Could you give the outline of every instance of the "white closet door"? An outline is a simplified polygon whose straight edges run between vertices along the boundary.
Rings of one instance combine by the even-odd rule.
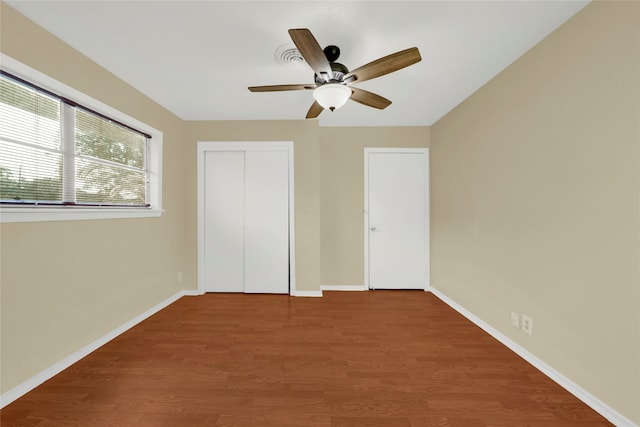
[[[285,294],[289,292],[289,190],[288,151],[246,151],[245,163],[245,272],[244,291],[248,293],[281,293]]]
[[[205,153],[205,226],[204,238],[205,292],[244,292],[244,227],[245,195],[245,153],[241,151],[234,152],[228,151],[210,151]]]

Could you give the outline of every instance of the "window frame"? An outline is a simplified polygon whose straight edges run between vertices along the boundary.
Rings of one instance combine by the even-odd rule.
[[[23,206],[0,205],[0,223],[104,219],[158,217],[163,213],[162,204],[162,155],[163,133],[156,129],[112,107],[34,69],[0,52],[0,68],[9,73],[84,106],[133,128],[150,135],[148,154],[148,207],[122,207],[112,206],[106,207],[66,206],[41,206],[35,205]]]

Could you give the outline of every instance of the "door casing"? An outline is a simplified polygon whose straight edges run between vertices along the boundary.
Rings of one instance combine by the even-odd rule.
[[[294,171],[294,162],[293,141],[240,141],[236,142],[226,141],[198,141],[197,146],[197,271],[198,275],[197,280],[199,294],[205,294],[205,241],[204,237],[205,221],[205,153],[209,151],[243,151],[286,150],[288,154],[289,180],[289,281],[289,295],[296,295],[295,264],[295,229]]]

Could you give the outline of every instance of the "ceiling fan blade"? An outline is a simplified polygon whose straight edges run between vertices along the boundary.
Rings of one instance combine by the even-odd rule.
[[[315,101],[310,108],[307,113],[306,118],[309,119],[318,117],[322,111],[325,109],[316,101]]]
[[[307,29],[290,29],[288,31],[291,38],[305,60],[317,75],[322,76],[328,82],[333,74],[329,61],[328,61],[324,52],[311,32]]]
[[[354,83],[368,80],[396,71],[411,65],[420,61],[421,57],[418,48],[414,47],[401,51],[397,52],[374,61],[360,67],[348,73],[344,76],[344,80],[349,83]]]
[[[382,110],[389,106],[392,102],[385,98],[374,93],[366,91],[360,88],[350,87],[352,91],[351,99],[361,104],[378,109]]]
[[[249,91],[254,92],[266,92],[283,91],[304,90],[315,89],[317,86],[313,84],[289,84],[287,85],[278,85],[262,86],[258,86],[248,87]]]

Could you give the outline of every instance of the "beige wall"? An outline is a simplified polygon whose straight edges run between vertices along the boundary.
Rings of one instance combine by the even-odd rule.
[[[164,132],[163,201],[166,211],[160,218],[1,224],[0,228],[1,392],[5,392],[181,290],[188,283],[177,284],[177,272],[183,270],[186,263],[184,226],[187,212],[184,188],[192,184],[184,176],[188,160],[183,149],[184,122],[58,40],[2,3],[1,8],[0,36],[2,52],[133,117]]]
[[[320,253],[321,285],[326,286],[338,285],[357,286],[364,286],[364,147],[429,147],[429,127],[330,127],[320,129],[320,194],[321,206],[320,211],[321,249]]]
[[[433,126],[431,132],[432,190],[432,285],[634,422],[640,425],[640,279],[639,275],[640,14],[639,2],[595,2],[588,6]],[[534,321],[533,337],[510,327],[510,311],[528,314]]]

